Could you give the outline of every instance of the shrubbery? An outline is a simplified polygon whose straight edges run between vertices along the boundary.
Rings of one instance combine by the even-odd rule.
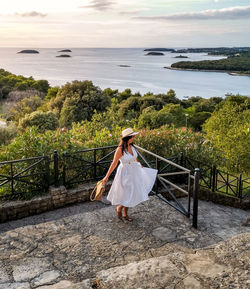
[[[56,130],[54,129],[58,128],[59,124],[58,120],[56,116],[53,112],[49,112],[35,111],[30,114],[26,114],[25,117],[20,120],[19,125],[20,128],[23,129],[34,126],[38,127],[40,131],[51,130]]]

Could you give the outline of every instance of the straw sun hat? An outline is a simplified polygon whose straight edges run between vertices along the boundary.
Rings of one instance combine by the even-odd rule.
[[[122,138],[129,136],[133,136],[138,134],[140,132],[134,132],[132,128],[127,128],[123,130],[122,133]]]

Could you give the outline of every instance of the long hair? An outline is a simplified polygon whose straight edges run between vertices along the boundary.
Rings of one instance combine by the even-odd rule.
[[[125,154],[123,153],[128,151],[128,141],[133,137],[131,136],[126,136],[128,137],[121,138],[119,145],[120,148],[121,146],[122,151],[122,155]],[[133,143],[130,144],[133,145]]]

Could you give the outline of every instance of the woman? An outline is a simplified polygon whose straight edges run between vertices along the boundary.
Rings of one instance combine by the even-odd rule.
[[[157,174],[157,170],[149,168],[142,167],[137,158],[137,153],[133,145],[133,141],[135,136],[139,132],[134,132],[132,128],[128,128],[122,131],[122,137],[118,147],[116,150],[113,161],[103,181],[103,185],[105,185],[109,177],[117,165],[120,159],[120,164],[118,168],[107,198],[113,205],[118,205],[116,209],[116,214],[119,219],[125,218],[124,219],[131,222],[133,220],[128,215],[128,208],[133,207],[140,203],[149,199],[148,195],[152,188],[154,184]]]

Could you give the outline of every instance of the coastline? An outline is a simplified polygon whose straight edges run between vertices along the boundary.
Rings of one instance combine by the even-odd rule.
[[[185,71],[189,71],[206,72],[213,72],[222,73],[226,73],[233,76],[246,76],[250,77],[250,75],[249,74],[245,74],[242,72],[237,71],[221,70],[214,70],[202,69],[198,69],[182,68],[176,68],[168,66],[162,68],[172,70]]]

